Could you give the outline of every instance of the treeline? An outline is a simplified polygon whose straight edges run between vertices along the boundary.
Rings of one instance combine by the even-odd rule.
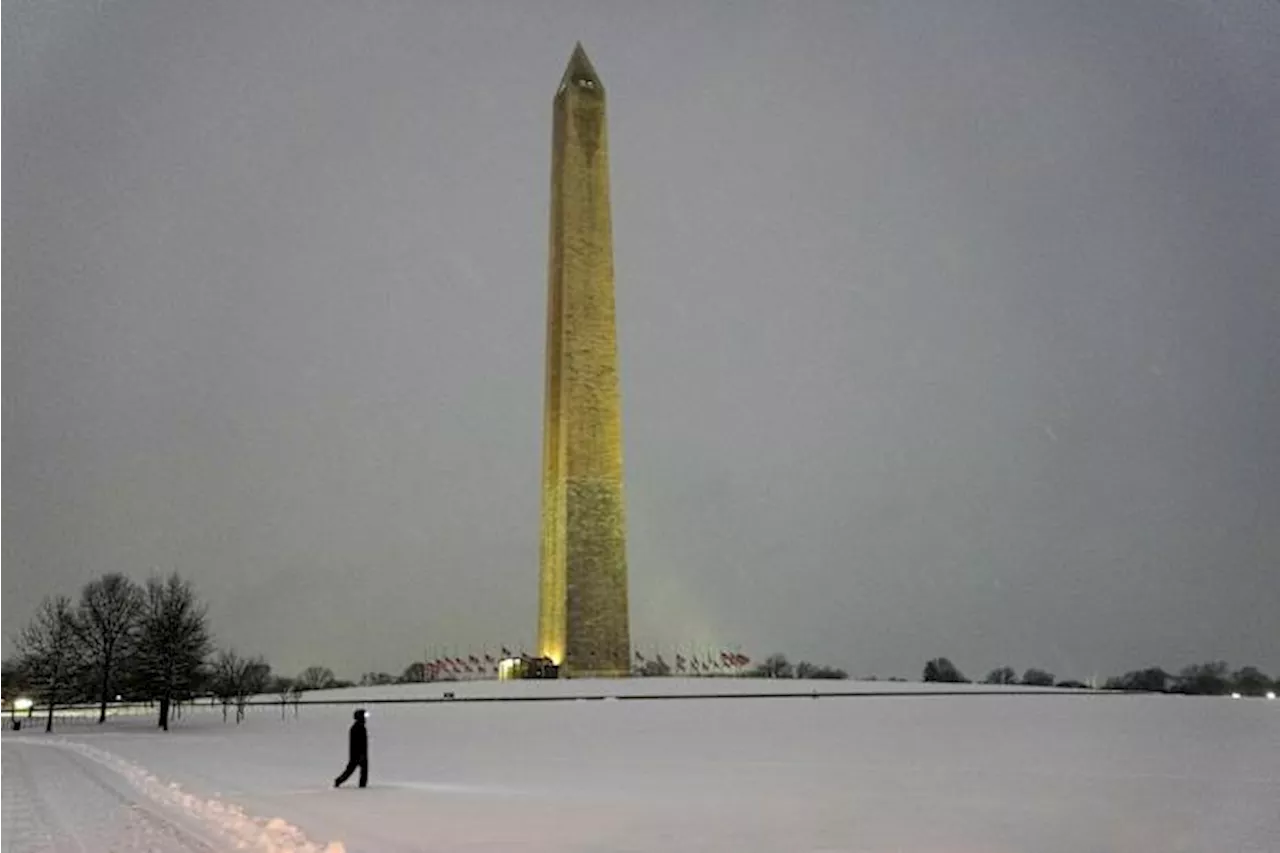
[[[172,710],[201,696],[222,702],[224,720],[233,707],[237,723],[243,719],[249,696],[277,694],[283,703],[291,699],[296,705],[302,691],[351,686],[324,667],[309,667],[294,679],[274,674],[262,656],[243,656],[233,649],[216,650],[205,607],[190,582],[173,573],[166,578],[152,577],[141,586],[122,574],[107,574],[84,585],[77,602],[64,595],[46,598],[16,639],[17,656],[3,663],[3,693],[7,703],[20,695],[38,701],[46,716],[46,731],[52,731],[56,708],[97,702],[99,723],[105,721],[111,702],[157,703],[159,728],[168,730]]]
[[[109,574],[85,584],[77,604],[64,594],[46,599],[16,639],[17,659],[4,665],[4,689],[7,699],[13,690],[31,694],[42,702],[47,714],[46,731],[52,731],[55,707],[95,700],[99,703],[99,722],[105,720],[108,704],[118,695],[159,704],[159,725],[167,730],[171,705],[192,696],[206,675],[206,659],[212,648],[205,607],[198,599],[190,583],[173,574],[166,578],[152,577],[142,587],[121,574]]]
[[[362,675],[358,683],[361,686],[376,686],[415,683],[420,683],[437,680],[436,676],[431,667],[422,661],[415,661],[407,666],[398,676],[385,672],[367,672]]]
[[[1133,671],[1108,679],[1103,685],[1105,689],[1176,693],[1195,695],[1222,695],[1238,693],[1242,696],[1254,696],[1273,695],[1280,687],[1280,680],[1269,677],[1254,666],[1246,666],[1232,672],[1225,661],[1214,661],[1184,667],[1175,675],[1156,667]]]
[[[1175,675],[1157,667],[1152,667],[1109,678],[1101,685],[1101,689],[1188,694],[1192,695],[1217,695],[1266,696],[1280,689],[1280,684],[1253,666],[1245,666],[1233,672],[1224,660],[1185,666]],[[1012,667],[1005,666],[991,670],[981,682],[985,684],[1072,688],[1087,688],[1086,684],[1073,680],[1056,681],[1052,673],[1036,668],[1027,669],[1020,678]],[[923,680],[927,682],[956,683],[971,683],[947,657],[930,659],[923,669]]]
[[[745,665],[750,659],[737,654],[724,672],[713,672],[710,665],[705,664],[692,670],[694,675],[707,674],[715,676],[753,678],[848,679],[848,674],[844,670],[803,661],[793,665],[784,654],[774,654],[753,668],[747,669],[737,666],[735,671],[729,668],[737,664]],[[685,674],[682,656],[676,656],[681,663],[680,668],[674,670],[659,654],[655,659],[645,660],[633,670],[633,674],[640,677],[665,677]]]
[[[759,665],[744,673],[745,677],[763,678],[800,679],[828,679],[841,680],[849,677],[845,670],[804,661],[792,665],[784,654],[775,653],[769,656]]]

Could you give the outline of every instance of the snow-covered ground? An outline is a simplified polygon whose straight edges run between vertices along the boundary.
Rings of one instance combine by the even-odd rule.
[[[1280,701],[1195,697],[1093,695],[1068,691],[1051,695],[929,696],[927,686],[878,683],[780,683],[658,679],[631,681],[431,685],[337,691],[331,698],[476,697],[759,691],[915,691],[900,697],[765,698],[403,704],[370,704],[371,786],[333,790],[332,779],[342,767],[351,706],[319,706],[251,708],[243,725],[224,724],[217,709],[188,710],[168,735],[155,731],[150,718],[119,718],[101,728],[89,722],[66,722],[52,739],[35,728],[3,735],[3,850],[181,850],[364,851],[937,851],[1280,851]]]
[[[179,786],[164,783],[139,766],[89,744],[62,738],[5,738],[3,753],[3,842],[5,851],[18,851],[153,851],[157,853],[200,853],[228,849],[251,849],[321,853],[321,846],[308,842],[302,832],[281,819],[257,820],[237,806],[184,792]],[[341,845],[330,845],[323,853],[341,853]]]

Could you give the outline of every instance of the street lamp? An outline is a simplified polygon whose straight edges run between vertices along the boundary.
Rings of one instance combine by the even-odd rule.
[[[26,711],[29,718],[34,704],[33,700],[23,697],[14,700],[11,706],[11,725],[14,730],[18,730],[19,724],[16,718],[17,711]]]

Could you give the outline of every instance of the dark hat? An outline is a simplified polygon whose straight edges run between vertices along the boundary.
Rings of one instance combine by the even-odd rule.
[[[358,709],[354,712],[353,716],[355,720],[363,722],[365,718],[366,713],[364,709]]]

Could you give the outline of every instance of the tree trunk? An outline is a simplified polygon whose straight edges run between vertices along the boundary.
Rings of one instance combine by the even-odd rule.
[[[103,724],[106,720],[110,685],[111,657],[109,653],[104,656],[101,688],[99,724]]]
[[[54,712],[60,677],[60,667],[55,670],[53,677],[49,680],[47,694],[48,706],[45,733],[52,733],[53,729]]]
[[[160,699],[159,722],[159,727],[163,730],[167,732],[169,728],[169,717],[170,699],[168,695],[163,695]]]

